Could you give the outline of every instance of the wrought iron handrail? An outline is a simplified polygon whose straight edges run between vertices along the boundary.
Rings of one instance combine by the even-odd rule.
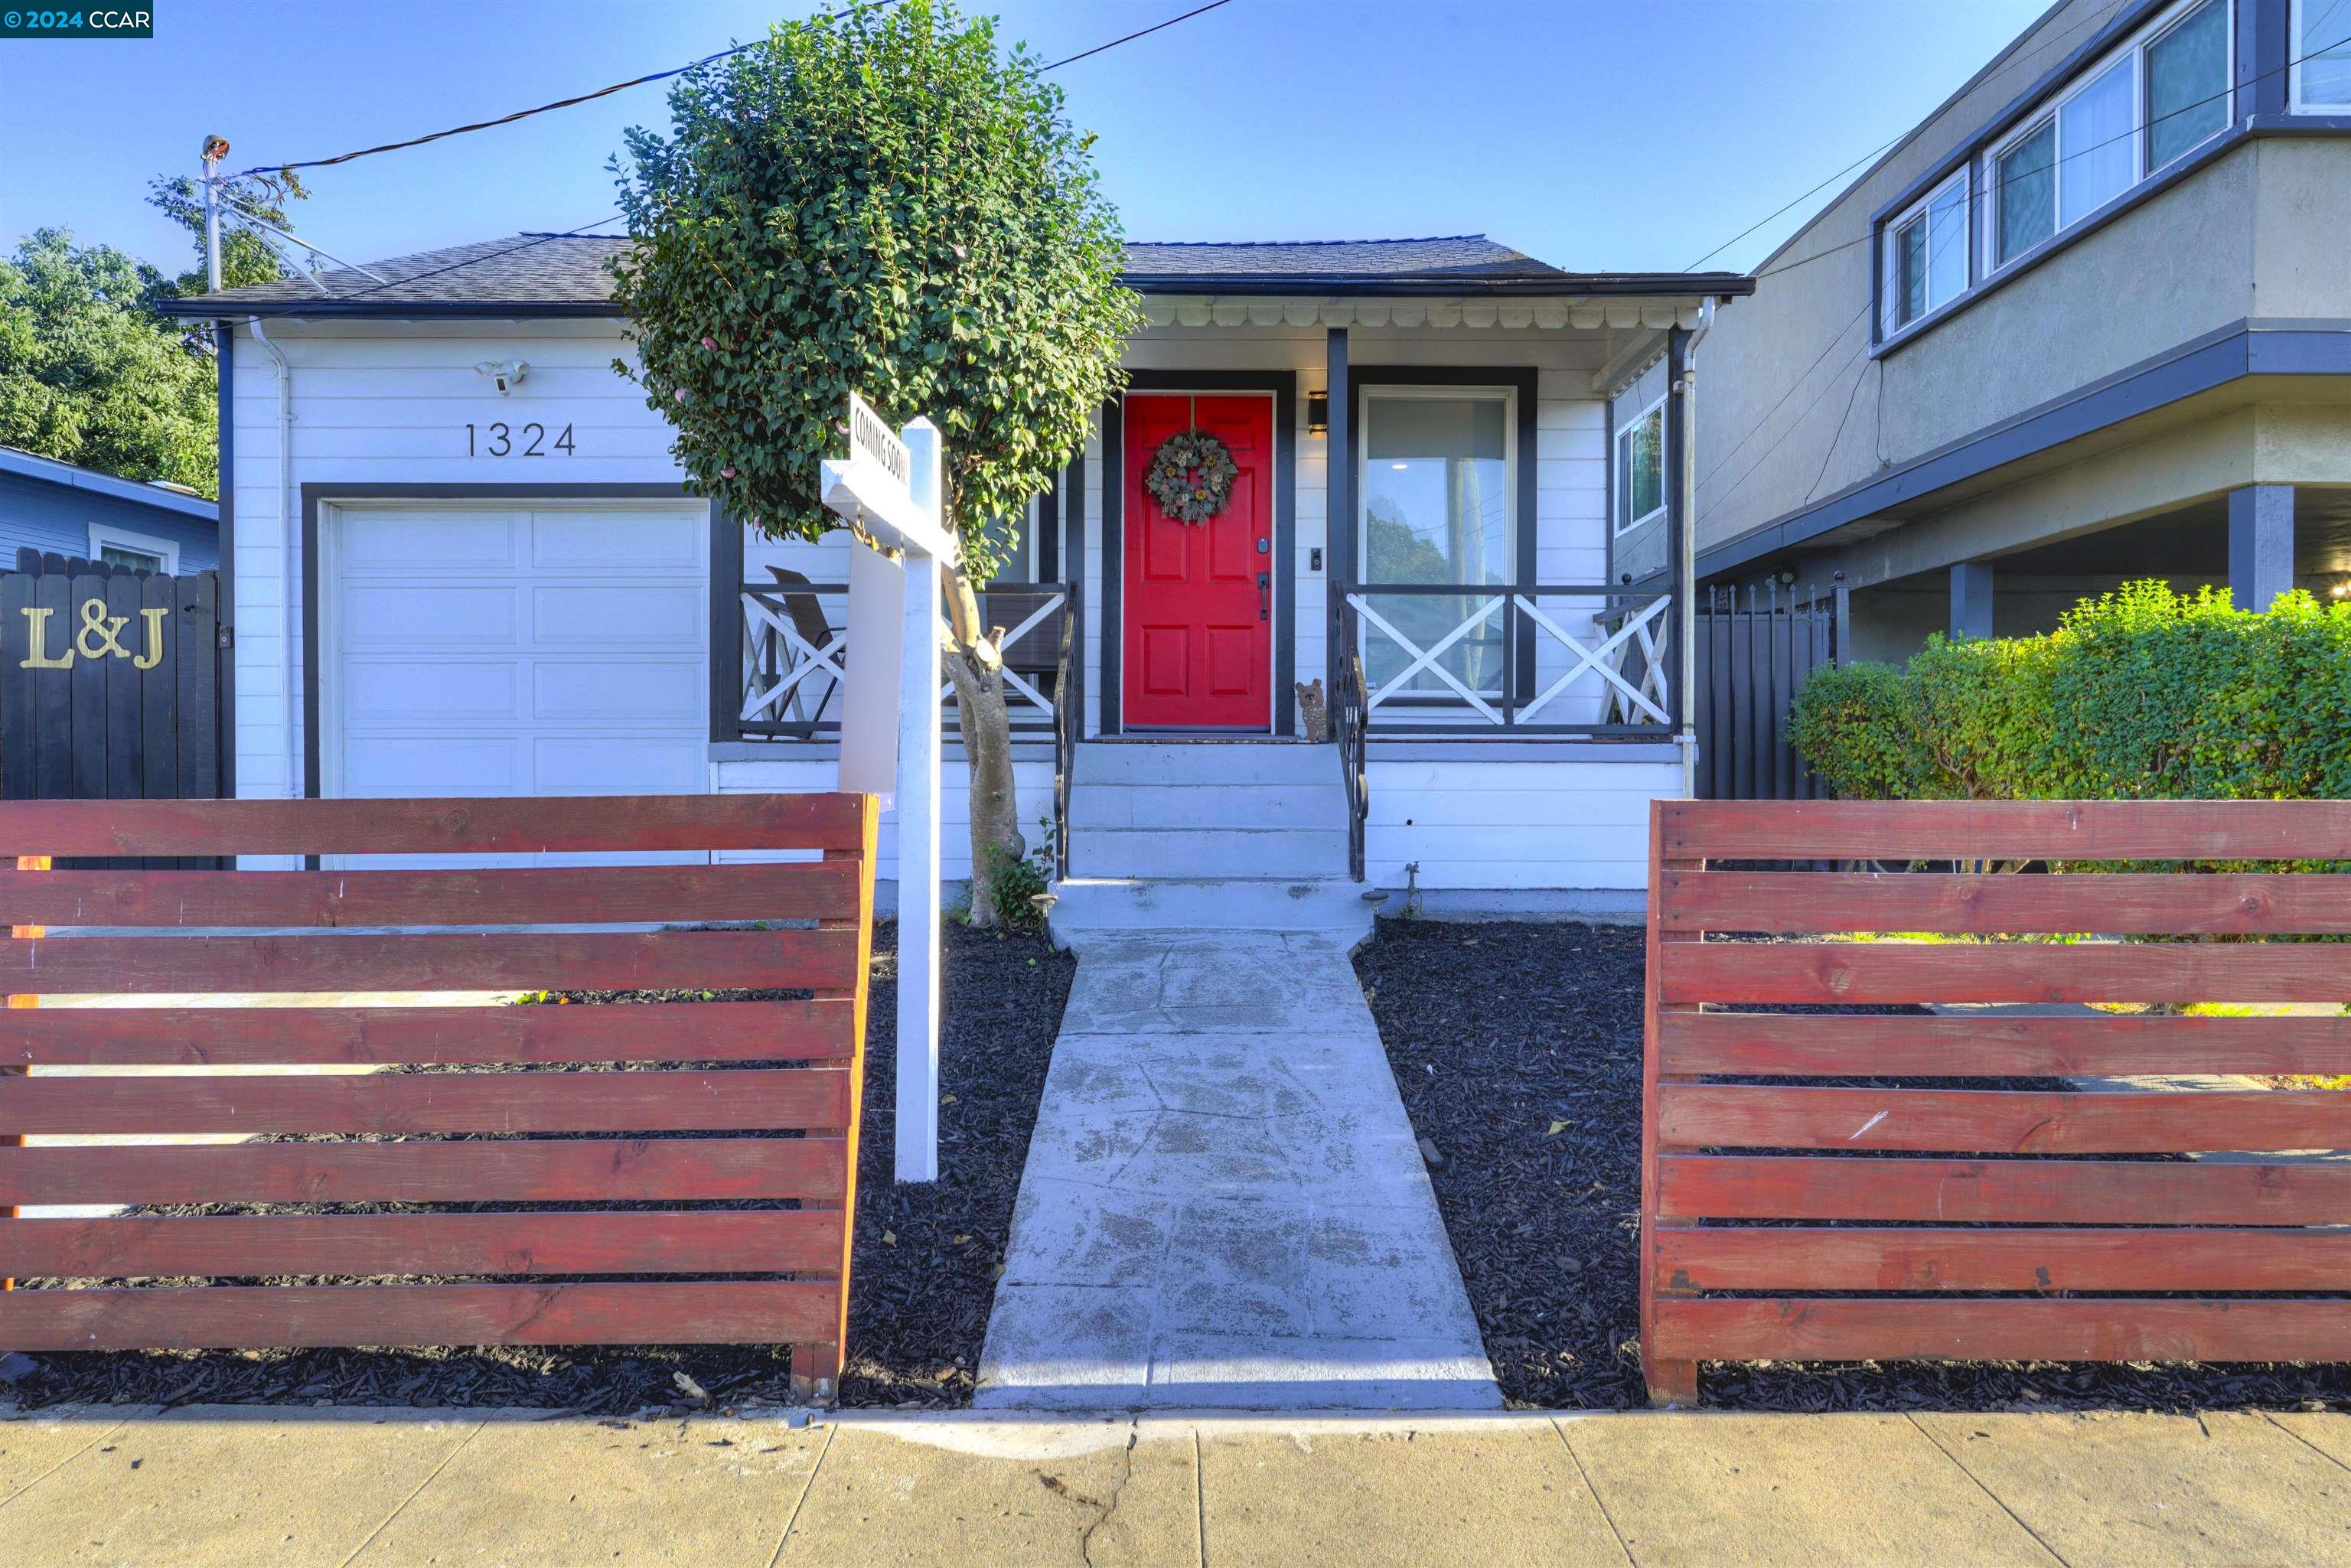
[[[1060,635],[1052,707],[1055,752],[1053,812],[1051,827],[1056,881],[1067,881],[1069,874],[1069,808],[1076,745],[1082,725],[1081,705],[1075,700],[1071,678],[1073,643],[1080,613],[1080,584],[1073,580],[1068,584]]]
[[[1329,721],[1339,760],[1347,809],[1350,873],[1355,883],[1366,880],[1365,843],[1368,810],[1366,737],[1368,713],[1356,610],[1343,592],[1333,597],[1332,688],[1329,702]]]
[[[1343,644],[1360,654],[1374,632],[1404,655],[1404,665],[1375,687],[1364,682],[1365,729],[1372,733],[1436,735],[1465,739],[1526,737],[1658,737],[1671,736],[1679,712],[1668,669],[1672,594],[1601,583],[1453,584],[1383,582],[1341,585],[1333,600],[1350,612],[1351,632]],[[1453,600],[1467,607],[1466,616],[1434,636],[1376,601],[1430,599]],[[1447,663],[1448,653],[1474,643],[1500,649],[1499,667],[1470,683]],[[1600,700],[1592,718],[1581,722],[1541,717],[1558,699],[1587,703],[1595,695]],[[1556,604],[1562,600],[1588,601],[1589,639]],[[1545,647],[1566,662],[1542,670]],[[1415,684],[1424,674],[1435,686]]]

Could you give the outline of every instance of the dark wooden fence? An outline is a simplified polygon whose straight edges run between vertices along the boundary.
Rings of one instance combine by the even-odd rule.
[[[357,1075],[0,1076],[0,1144],[34,1134],[337,1134],[340,1141],[0,1148],[0,1205],[306,1205],[317,1212],[0,1220],[0,1274],[59,1286],[0,1293],[0,1346],[26,1349],[767,1342],[792,1344],[792,1375],[816,1394],[837,1375],[845,1332],[871,934],[875,804],[871,796],[741,796],[576,799],[0,803],[0,853],[25,856],[375,855],[816,849],[820,862],[436,871],[0,871],[0,923],[157,928],[137,936],[37,936],[0,944],[0,1067],[155,1066],[231,1070],[260,1065],[408,1067]],[[41,994],[514,990],[517,988],[709,990],[719,999],[627,1006],[24,1008]],[[799,922],[799,928],[481,933],[480,926]],[[808,1000],[729,999],[727,991],[805,988]],[[386,935],[335,931],[350,925],[455,928]],[[124,1281],[193,1276],[214,1283],[152,1288]]]
[[[232,738],[224,697],[231,653],[220,620],[217,573],[166,576],[21,550],[16,570],[0,576],[0,799],[214,799],[225,795]]]
[[[2351,1017],[2232,1017],[1791,1014],[1755,1008],[1834,1004],[2343,1001],[2351,991],[2351,947],[2309,941],[1963,943],[1707,940],[1709,933],[2111,934],[2238,938],[2351,934],[2351,874],[2188,874],[2170,868],[2030,875],[1744,870],[1741,865],[1847,861],[2351,861],[2351,802],[1668,802],[1653,807],[1640,1292],[1643,1359],[1654,1398],[1693,1399],[1699,1363],[1711,1360],[2342,1361],[2351,1349],[2351,1164],[2296,1162],[2273,1152],[2351,1148],[2351,1093],[2238,1087],[2063,1092],[2050,1083],[1850,1087],[1835,1079],[2060,1080],[2077,1074],[2323,1075],[2351,1073]]]
[[[1841,585],[1802,592],[1777,583],[1706,590],[1697,608],[1695,650],[1698,695],[1695,720],[1699,741],[1698,793],[1701,798],[1809,800],[1827,793],[1789,739],[1789,719],[1794,695],[1813,672],[1849,658],[1849,591]]]

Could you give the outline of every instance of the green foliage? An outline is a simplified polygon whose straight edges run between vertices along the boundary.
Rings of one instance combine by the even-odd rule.
[[[1050,887],[1050,871],[1041,852],[1033,856],[1019,856],[994,843],[985,846],[993,868],[990,888],[997,924],[1018,929],[1040,925],[1044,915],[1033,900]]]
[[[2226,590],[2181,594],[2150,580],[2077,605],[2053,633],[2030,638],[1949,641],[1937,636],[1902,669],[1860,664],[1813,675],[1797,699],[1792,727],[1797,747],[1840,796],[1868,799],[2299,799],[2351,797],[2351,604],[2320,605],[2305,593],[2286,594],[2264,615],[2236,610]]]
[[[1929,794],[1929,768],[1903,673],[1888,665],[1864,663],[1821,670],[1805,682],[1792,706],[1791,727],[1792,743],[1838,796],[1852,799],[1914,799]]]
[[[248,174],[219,182],[223,287],[232,288],[276,281],[288,275],[260,231],[237,209],[241,207],[280,230],[293,231],[285,204],[309,193],[291,170],[271,174]],[[146,203],[191,233],[196,265],[166,286],[166,292],[175,296],[201,295],[208,290],[204,249],[204,204],[197,181],[188,176],[157,176],[150,180]]]
[[[984,581],[1011,532],[988,522],[1018,517],[1083,440],[1087,417],[1114,388],[1123,341],[1141,323],[1135,296],[1119,287],[1120,232],[1061,100],[1023,47],[999,58],[992,21],[963,18],[946,0],[906,0],[775,26],[764,45],[683,78],[671,95],[673,133],[630,130],[620,192],[635,245],[616,267],[616,298],[632,319],[640,365],[620,364],[678,432],[672,450],[699,489],[773,536],[812,538],[836,524],[816,497],[820,459],[846,450],[841,419],[852,389],[893,424],[926,415],[943,430],[949,519],[965,542],[967,571]]]
[[[76,247],[68,231],[46,228],[32,232],[0,266],[0,443],[134,480],[168,480],[212,496],[216,493],[215,374],[213,360],[153,308],[169,286],[158,271],[110,246]]]

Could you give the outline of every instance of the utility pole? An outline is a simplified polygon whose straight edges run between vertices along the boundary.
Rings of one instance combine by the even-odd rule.
[[[202,145],[202,183],[204,204],[205,264],[208,292],[219,293],[223,287],[221,259],[216,168],[219,162],[229,152],[229,143],[222,137],[213,134],[205,137]]]

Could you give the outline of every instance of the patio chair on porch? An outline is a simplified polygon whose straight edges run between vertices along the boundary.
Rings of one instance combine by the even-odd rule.
[[[766,570],[777,580],[778,606],[799,639],[810,647],[820,650],[830,648],[841,631],[831,626],[821,601],[810,579],[800,572],[769,563]],[[813,733],[840,687],[840,681],[825,677],[823,692],[810,710],[809,688],[813,676],[796,685],[787,701],[796,722]],[[778,649],[779,662],[776,668],[763,673],[772,685],[788,676],[810,656],[784,643]],[[845,670],[849,651],[843,647],[832,655],[836,663]]]

